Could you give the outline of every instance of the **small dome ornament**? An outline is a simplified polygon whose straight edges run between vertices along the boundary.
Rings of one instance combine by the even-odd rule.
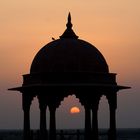
[[[63,34],[59,37],[61,38],[59,39],[66,38],[78,39],[78,37],[74,32],[72,29],[72,25],[73,26],[71,22],[71,16],[70,11],[68,15],[68,20],[66,26],[67,27]]]

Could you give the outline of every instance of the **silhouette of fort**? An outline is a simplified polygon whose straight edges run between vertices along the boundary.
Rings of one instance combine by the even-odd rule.
[[[40,116],[40,140],[56,140],[56,120],[55,116],[56,110],[59,106],[61,101],[70,94],[75,94],[76,98],[79,98],[80,103],[84,106],[85,112],[85,121],[84,140],[99,140],[98,129],[98,107],[100,98],[105,95],[108,101],[110,113],[110,127],[108,133],[108,140],[116,140],[116,122],[117,96],[117,92],[120,90],[129,88],[130,87],[122,86],[118,85],[116,81],[116,73],[109,73],[109,68],[107,63],[104,57],[101,53],[96,47],[89,43],[83,40],[79,39],[72,29],[71,16],[69,12],[68,19],[66,26],[66,29],[59,39],[56,40],[52,37],[53,41],[44,46],[36,55],[32,62],[29,74],[23,75],[23,83],[21,87],[13,88],[9,90],[14,90],[22,92],[22,106],[24,114],[23,139],[26,140],[31,140],[30,123],[30,109],[31,103],[34,97],[37,97],[39,102]],[[46,126],[46,110],[48,107],[50,118],[48,132]],[[72,93],[68,91],[74,91]]]

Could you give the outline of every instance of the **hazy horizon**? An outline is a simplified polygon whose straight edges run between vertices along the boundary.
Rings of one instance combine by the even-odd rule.
[[[27,1],[28,0],[20,1],[16,0],[10,1],[6,0],[1,2],[0,7],[0,25],[1,29],[0,40],[0,112],[0,129],[22,129],[23,125],[23,118],[21,93],[12,91],[8,91],[8,88],[20,86],[22,85],[22,74],[28,74],[30,70],[30,66],[35,55],[43,46],[52,41],[52,37],[58,39],[62,34],[66,28],[67,16],[69,11],[71,12],[73,27],[73,29],[79,38],[91,43],[103,54],[109,66],[110,73],[117,73],[117,81],[118,85],[130,86],[132,88],[128,90],[123,90],[118,92],[118,105],[116,117],[117,117],[117,128],[140,128],[140,73],[140,18],[140,7],[139,9],[140,1],[138,0],[120,0],[114,1],[110,0],[106,1],[93,0],[83,1],[65,0],[57,1],[53,0]],[[79,126],[83,129],[84,111],[81,105],[79,104],[77,99],[72,96],[72,97],[65,99],[61,107],[57,112],[57,127],[62,128],[76,127]],[[100,102],[99,115],[99,128],[108,127],[109,114],[108,105],[104,96]],[[39,128],[39,110],[36,98],[32,103],[31,110],[31,128]],[[76,105],[81,108],[81,112],[75,116],[71,115],[69,112],[70,107]],[[63,118],[63,122],[59,120]],[[78,126],[75,126],[76,122]]]

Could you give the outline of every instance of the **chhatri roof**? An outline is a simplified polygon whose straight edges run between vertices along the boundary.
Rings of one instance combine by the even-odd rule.
[[[71,17],[70,12],[68,16],[68,21],[66,25],[66,29],[59,39],[53,41],[49,43],[42,48],[40,50],[36,55],[33,61],[31,66],[30,73],[38,73],[57,72],[87,72],[104,73],[109,73],[108,66],[105,59],[101,53],[96,47],[89,43],[83,40],[79,39],[78,38],[78,37],[74,32],[72,28]]]
[[[116,91],[129,88],[131,87],[129,87],[117,85],[116,78],[116,74],[114,73],[109,73],[108,65],[107,64],[105,59],[101,53],[96,47],[89,43],[83,40],[79,39],[77,35],[74,32],[72,28],[71,17],[69,13],[68,20],[66,27],[67,27],[63,34],[60,37],[60,38],[49,43],[40,49],[33,60],[30,70],[30,74],[23,75],[23,84],[21,87],[17,87],[9,89],[9,90],[28,91],[37,91],[42,90],[40,91],[48,90],[53,87],[62,87],[67,89],[77,87],[75,88],[82,87],[87,87],[92,88],[95,90],[101,90],[101,93],[104,94],[111,90]]]

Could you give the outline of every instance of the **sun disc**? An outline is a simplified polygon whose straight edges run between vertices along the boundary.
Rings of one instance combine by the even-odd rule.
[[[77,107],[75,106],[71,108],[70,111],[71,114],[80,113],[80,109]]]

